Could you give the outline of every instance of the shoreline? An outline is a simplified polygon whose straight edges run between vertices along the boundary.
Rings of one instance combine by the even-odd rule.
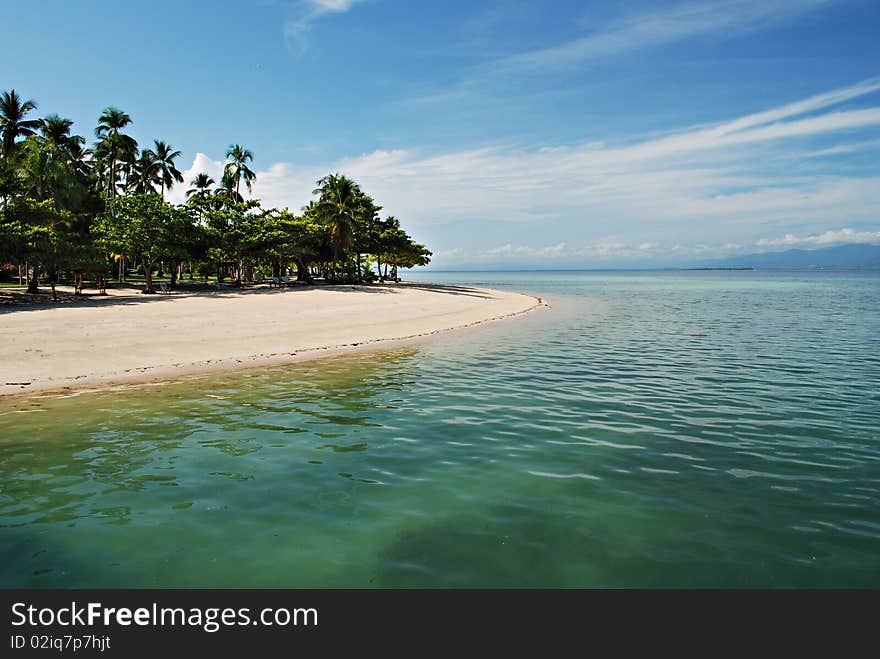
[[[98,300],[72,304],[19,306],[0,312],[0,400],[104,390],[120,386],[167,382],[178,378],[277,366],[361,352],[373,352],[421,343],[446,334],[521,315],[550,304],[537,296],[482,288],[407,282],[394,285],[313,287],[298,289],[254,289],[215,293],[176,293],[160,297],[120,294]],[[219,328],[227,328],[227,334],[217,334]]]

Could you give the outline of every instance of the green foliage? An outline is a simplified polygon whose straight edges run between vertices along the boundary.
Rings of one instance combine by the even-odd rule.
[[[95,226],[95,234],[99,245],[107,252],[132,255],[143,265],[146,280],[144,292],[153,292],[151,273],[153,264],[160,259],[182,259],[188,256],[185,246],[181,241],[181,237],[186,235],[194,225],[194,215],[191,209],[185,206],[177,206],[167,203],[157,194],[136,194],[117,197],[109,201],[107,212],[99,216]]]
[[[0,250],[6,258],[20,262],[30,262],[34,264],[34,276],[30,286],[31,292],[36,292],[37,274],[41,268],[49,276],[53,289],[61,270],[73,267],[87,256],[85,247],[77,239],[77,235],[73,229],[73,216],[67,211],[57,208],[53,200],[37,200],[30,198],[16,198],[9,203],[4,210],[0,227]]]
[[[156,261],[162,261],[172,273],[181,261],[202,274],[231,271],[238,281],[253,274],[279,276],[295,266],[301,279],[310,279],[313,272],[321,272],[329,282],[370,282],[378,275],[367,265],[375,259],[378,270],[427,264],[432,253],[409,237],[395,218],[379,219],[380,206],[352,180],[341,174],[330,174],[317,182],[316,198],[298,214],[285,209],[264,209],[259,201],[242,197],[243,188],[251,193],[256,174],[251,168],[254,154],[240,144],[230,145],[220,185],[202,172],[191,181],[185,206],[165,203],[164,192],[184,180],[175,163],[181,154],[162,140],[154,140],[153,147],[140,150],[135,139],[126,134],[132,117],[111,106],[99,116],[94,147],[90,151],[83,137],[74,133],[72,121],[54,113],[39,120],[31,115],[37,105],[12,91],[0,93],[0,263],[34,266],[28,276],[34,288],[40,271],[53,281],[64,271],[106,272],[117,265],[120,278],[133,259],[145,273],[145,291],[152,292],[151,272]]]
[[[15,146],[15,142],[18,137],[34,135],[40,124],[38,120],[25,118],[29,113],[37,108],[36,102],[32,100],[22,100],[13,88],[12,90],[0,92],[0,153],[5,157],[11,157]]]
[[[243,198],[240,193],[241,182],[244,181],[248,191],[251,192],[253,182],[256,178],[256,174],[246,165],[253,160],[253,153],[239,144],[235,144],[230,146],[226,154],[228,161],[225,165],[221,190],[224,195],[232,202],[242,202]]]

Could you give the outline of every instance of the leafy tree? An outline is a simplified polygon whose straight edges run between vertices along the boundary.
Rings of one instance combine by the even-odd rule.
[[[8,159],[4,158],[0,158],[0,211],[4,208],[8,199],[14,192],[17,188],[17,183],[15,175],[15,171],[12,167]]]
[[[76,256],[80,253],[75,236],[71,231],[72,217],[70,213],[56,207],[52,199],[39,201],[29,198],[16,198],[7,207],[4,212],[0,236],[10,256],[19,262],[26,261],[33,263],[32,275],[28,283],[28,292],[34,294],[38,293],[38,283],[41,270],[49,276],[53,298],[57,301],[56,285],[60,271],[75,264]]]
[[[108,252],[133,255],[143,265],[145,280],[144,293],[155,293],[152,277],[152,267],[161,258],[185,257],[176,237],[193,222],[190,209],[165,203],[158,194],[136,194],[114,198],[110,201],[108,211],[99,216],[96,229],[100,244]]]
[[[250,240],[255,231],[256,216],[259,212],[259,202],[254,200],[231,203],[215,199],[213,204],[209,200],[203,201],[200,207],[205,225],[205,231],[211,248],[208,252],[218,265],[218,280],[223,278],[219,267],[222,262],[232,262],[236,263],[235,272],[237,286],[241,284],[244,258],[250,254],[252,247]]]
[[[396,278],[397,267],[403,267],[407,268],[427,265],[430,261],[432,254],[425,246],[414,242],[411,238],[401,227],[397,218],[390,216],[380,223],[380,228],[375,235],[374,254],[377,260],[377,265],[383,278],[388,276],[388,266],[392,266],[392,277]],[[385,273],[381,272],[382,263],[385,263]]]

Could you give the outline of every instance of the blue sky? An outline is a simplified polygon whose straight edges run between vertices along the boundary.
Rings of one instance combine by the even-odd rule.
[[[436,267],[596,267],[670,264],[753,251],[880,240],[880,5],[876,0],[726,0],[651,2],[336,0],[124,3],[47,1],[3,4],[7,56],[0,61],[0,86],[38,101],[40,114],[56,112],[75,120],[77,131],[90,137],[100,110],[112,104],[133,115],[132,134],[144,144],[162,138],[182,150],[181,170],[219,172],[227,144],[240,142],[256,153],[256,194],[265,204],[298,208],[308,201],[314,180],[331,170],[350,174],[435,252]]]

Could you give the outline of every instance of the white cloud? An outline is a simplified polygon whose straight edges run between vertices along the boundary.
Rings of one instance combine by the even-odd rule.
[[[845,228],[838,230],[830,230],[819,234],[800,236],[791,233],[779,238],[763,238],[756,242],[759,248],[801,247],[811,247],[815,248],[852,243],[880,243],[880,231],[857,231],[850,228]]]
[[[343,12],[348,10],[351,6],[355,4],[357,0],[308,0],[308,4],[309,4],[318,9],[328,12]]]
[[[435,254],[447,265],[472,265],[482,263],[492,265],[540,265],[549,267],[577,263],[588,263],[600,267],[604,265],[649,262],[653,264],[685,263],[689,261],[708,260],[736,254],[771,251],[796,247],[811,249],[854,243],[880,244],[880,231],[857,231],[850,228],[843,228],[812,235],[798,236],[791,232],[780,238],[762,238],[750,244],[730,243],[706,243],[684,244],[665,241],[636,244],[615,236],[609,236],[577,246],[564,243],[542,246],[506,244],[488,249],[469,249],[459,248]]]
[[[590,34],[554,47],[538,49],[511,56],[496,63],[496,68],[507,71],[515,70],[536,71],[561,68],[594,59],[652,47],[694,36],[725,36],[735,32],[760,28],[792,17],[828,3],[831,0],[716,0],[711,2],[689,2],[628,17],[597,29]]]
[[[190,189],[192,180],[200,173],[207,173],[219,185],[223,175],[224,162],[211,159],[206,154],[199,152],[194,158],[192,165],[187,169],[181,172],[184,180],[183,183],[177,185],[169,191],[166,191],[166,197],[170,202],[177,203],[183,203],[186,199],[186,191]]]
[[[736,250],[730,244],[764,247],[754,241],[772,230],[822,236],[827,229],[847,223],[864,228],[880,225],[880,166],[849,176],[818,169],[815,160],[807,170],[791,158],[804,153],[803,139],[822,136],[825,149],[833,149],[835,136],[880,131],[880,107],[834,111],[833,104],[880,91],[880,81],[874,79],[713,126],[700,125],[667,136],[615,145],[594,142],[572,146],[555,146],[528,150],[488,147],[428,155],[412,149],[380,150],[337,161],[305,167],[279,162],[258,171],[253,194],[267,205],[299,209],[309,201],[316,180],[328,172],[340,171],[355,179],[391,213],[429,244],[439,243],[437,263],[446,257],[464,262],[466,256],[450,254],[457,247],[481,250],[482,258],[645,257],[661,253],[719,255]],[[219,179],[223,164],[199,153],[185,175],[188,181],[201,170]],[[537,244],[548,235],[553,237],[534,254],[521,244]],[[186,185],[174,190],[171,199],[182,199]],[[499,230],[512,235],[498,242]]]
[[[339,14],[347,12],[355,5],[365,0],[301,0],[295,5],[296,16],[285,21],[283,31],[286,43],[291,51],[298,53],[304,52],[308,46],[308,36],[315,21],[327,14]]]

